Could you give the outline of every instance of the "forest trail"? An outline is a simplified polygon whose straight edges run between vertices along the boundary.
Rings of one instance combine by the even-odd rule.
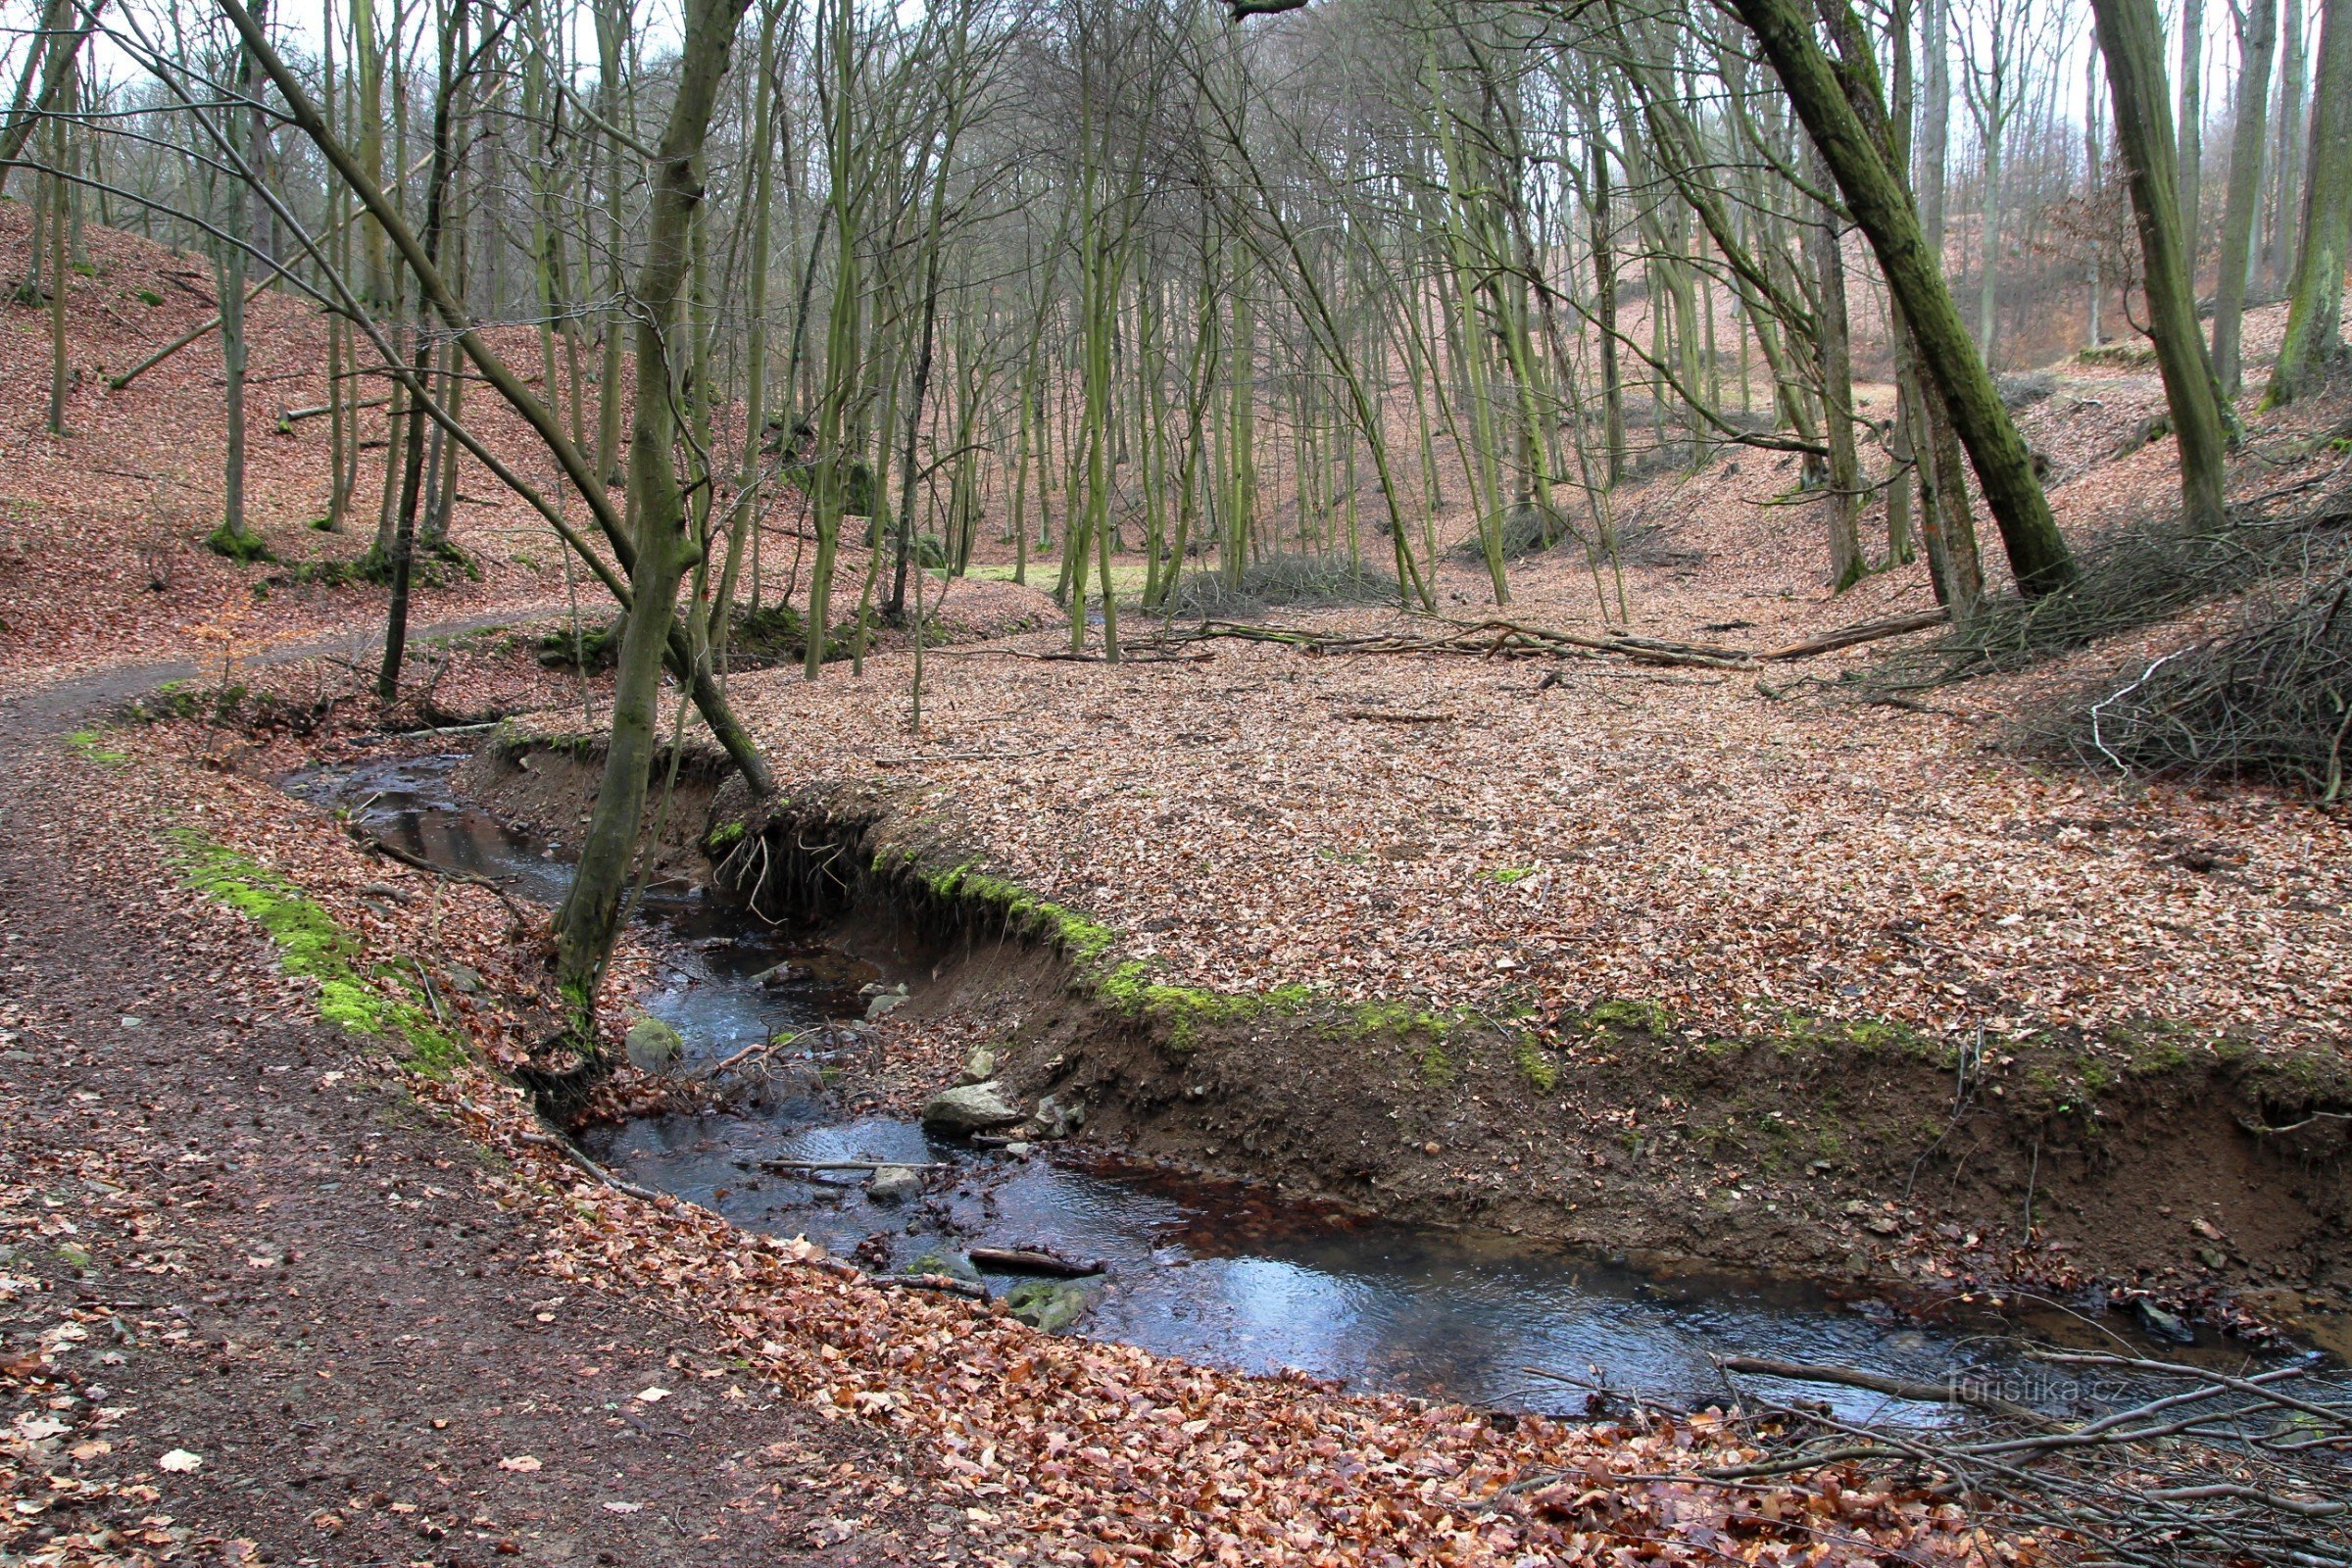
[[[917,1491],[884,1481],[907,1462],[876,1429],[825,1422],[758,1382],[738,1381],[696,1329],[655,1306],[574,1296],[521,1269],[538,1237],[481,1187],[485,1151],[412,1100],[398,1074],[360,1066],[361,1043],[270,989],[266,940],[236,917],[109,874],[89,792],[113,783],[57,743],[77,721],[188,671],[162,663],[94,674],[0,707],[0,1314],[11,1349],[0,1380],[48,1398],[55,1494],[0,1525],[0,1556],[26,1561],[406,1561],[877,1563],[927,1560]],[[847,1493],[832,1472],[844,1464],[861,1479]]]

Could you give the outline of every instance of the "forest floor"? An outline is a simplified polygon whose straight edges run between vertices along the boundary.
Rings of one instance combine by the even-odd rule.
[[[592,1561],[1547,1561],[1614,1549],[1792,1560],[2037,1555],[1950,1507],[1825,1471],[1780,1489],[1709,1490],[1672,1479],[1768,1436],[1723,1417],[1571,1426],[1196,1369],[1120,1347],[1039,1335],[988,1308],[887,1288],[826,1258],[589,1182],[487,1068],[530,1050],[545,1020],[536,950],[490,895],[365,857],[335,822],[270,786],[284,768],[382,721],[357,696],[380,588],[297,580],[288,564],[355,556],[360,542],[323,533],[323,431],[257,438],[256,519],[283,563],[241,569],[206,553],[219,397],[200,350],[109,396],[102,377],[209,313],[210,274],[140,241],[92,229],[97,274],[74,285],[80,378],[64,443],[40,429],[45,346],[31,311],[9,307],[0,463],[11,517],[0,573],[0,1388],[10,1400],[0,1552],[38,1560]],[[1096,959],[1206,995],[1292,995],[1530,1028],[1541,1058],[1347,1061],[1317,1033],[1221,1082],[1214,1115],[1312,1103],[1358,1080],[1405,1128],[1368,1157],[1356,1198],[1517,1227],[1528,1215],[1460,1195],[1524,1188],[1555,1216],[1577,1201],[1681,1227],[1828,1236],[1783,1256],[1940,1281],[2118,1276],[2242,1322],[2233,1288],[2275,1318],[2340,1312],[2352,1276],[2296,1227],[2259,1228],[2276,1172],[2186,1164],[2180,1198],[2053,1216],[2036,1264],[1907,1205],[1851,1213],[1841,1173],[1748,1152],[1769,1109],[1734,1106],[1728,1146],[1649,1098],[1641,1050],[1787,1035],[1792,1018],[1904,1032],[1928,1054],[2066,1052],[2130,1067],[2145,1028],[2297,1059],[2343,1052],[2352,867],[2342,815],[2260,789],[2126,785],[2049,758],[2016,716],[2184,634],[2175,625],[1900,707],[1855,700],[1868,649],[1767,673],[1402,655],[1312,659],[1264,643],[1201,643],[1206,659],[1114,665],[1049,661],[1054,631],[930,650],[915,730],[911,651],[879,649],[862,679],[739,672],[732,688],[793,793],[852,789],[1109,933]],[[1620,586],[1563,555],[1513,566],[1513,619],[1764,649],[1930,602],[1916,565],[1827,593],[1816,507],[1772,505],[1792,479],[1762,454],[1634,486],[1620,521],[1642,544]],[[518,507],[460,506],[452,538],[475,564],[430,585],[419,616],[452,624],[406,724],[533,710],[539,730],[576,729],[599,691],[543,669],[508,623],[571,602],[561,559]],[[2060,518],[2080,535],[2168,504],[2169,442],[2116,455],[2162,395],[2149,371],[2073,368],[2025,422],[2052,459]],[[205,721],[83,729],[171,675],[209,690],[218,676],[327,713],[309,737]],[[886,1030],[888,1070],[913,1094],[1006,1026],[999,1013],[940,1005]],[[289,406],[321,400],[322,340],[307,315],[271,299],[257,307],[257,368]],[[2339,400],[2256,429],[2266,490],[2338,461],[2297,441],[2344,417]],[[1155,1123],[1135,1109],[1136,1146],[1218,1169],[1260,1170],[1215,1122]],[[1052,612],[1035,590],[964,580],[945,592],[970,638]],[[1606,1148],[1660,1125],[1694,1136],[1648,1170],[1608,1169]],[[1429,628],[1382,609],[1275,615],[1328,633]],[[427,1014],[406,976],[457,965],[489,981]],[[1602,1163],[1520,1170],[1499,1145],[1526,1132]],[[1455,564],[1441,578],[1447,614],[1485,619],[1481,574]],[[1632,1042],[1586,1027],[1610,1004],[1642,1026]],[[24,209],[0,204],[0,262],[23,239]]]
[[[119,706],[130,678],[117,673],[0,707],[0,1387],[11,1422],[0,1442],[0,1552],[24,1563],[278,1562],[1351,1562],[1515,1563],[1585,1560],[1631,1543],[1677,1557],[1741,1546],[1778,1562],[2035,1560],[2039,1550],[1926,1494],[1869,1488],[1841,1467],[1730,1492],[1680,1479],[1702,1465],[1753,1460],[1770,1430],[1715,1412],[1572,1425],[1199,1369],[1124,1347],[1042,1335],[988,1305],[889,1289],[801,1244],[749,1235],[689,1204],[642,1200],[586,1179],[493,1065],[530,1046],[545,977],[493,894],[370,858],[321,813],[289,810],[267,777],[299,752],[195,723],[76,731],[94,699]]]

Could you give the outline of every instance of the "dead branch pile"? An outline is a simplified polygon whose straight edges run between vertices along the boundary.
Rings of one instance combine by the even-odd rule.
[[[1986,601],[1969,622],[1928,646],[1890,660],[1876,683],[1891,689],[1916,689],[2018,667],[2169,618],[2194,606],[2245,591],[2283,575],[2325,572],[2352,546],[2352,491],[2337,490],[2319,503],[2272,518],[2252,507],[2235,510],[2226,527],[2208,531],[2186,531],[2173,518],[2150,519],[2117,528],[2077,550],[2080,576],[2069,588],[2030,601],[2014,596]]]
[[[1871,1374],[1731,1357],[1720,1362],[1726,1372],[1842,1385],[1967,1407],[1990,1419],[1966,1427],[1934,1429],[1840,1420],[1817,1407],[1764,1401],[1763,1408],[1786,1421],[1786,1450],[1757,1462],[1707,1473],[1725,1484],[1851,1468],[1908,1480],[1939,1494],[1997,1506],[2003,1522],[2075,1544],[2081,1560],[2154,1568],[2229,1562],[2271,1568],[2352,1568],[2352,1404],[2343,1388],[2312,1388],[2303,1364],[2242,1374],[2124,1354],[2045,1349],[2034,1352],[2077,1406],[2063,1422],[2021,1407],[1956,1377],[1950,1387],[1902,1385]]]
[[[2308,791],[2331,803],[2343,794],[2345,750],[2352,719],[2352,570],[2341,570],[2300,593],[2248,611],[2235,628],[2165,654],[2120,684],[2110,680],[2069,702],[2056,737],[2082,761],[2144,774],[2258,781]]]
[[[1740,670],[1753,669],[1764,663],[1795,660],[1919,630],[1943,622],[1943,611],[1931,611],[1850,625],[1784,648],[1762,651],[1616,634],[1576,633],[1498,618],[1474,621],[1427,617],[1446,630],[1418,635],[1404,632],[1350,634],[1215,620],[1159,634],[1149,645],[1162,647],[1218,638],[1269,642],[1318,657],[1384,654],[1451,654],[1493,659],[1622,659],[1633,662]]]
[[[1330,607],[1398,602],[1400,589],[1394,575],[1347,557],[1295,554],[1272,556],[1248,565],[1237,584],[1214,572],[1188,572],[1171,593],[1166,609],[1181,617],[1255,615],[1275,607]]]

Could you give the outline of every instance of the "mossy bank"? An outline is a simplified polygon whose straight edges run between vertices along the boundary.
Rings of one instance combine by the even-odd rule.
[[[1002,876],[945,815],[888,778],[808,785],[757,806],[710,759],[688,757],[660,854],[675,875],[696,848],[708,875],[769,917],[852,922],[934,977],[906,1014],[994,1020],[1003,1072],[1022,1092],[1088,1103],[1087,1136],[1142,1158],[1161,1158],[1399,1218],[1536,1235],[1652,1264],[1706,1263],[1939,1291],[2122,1284],[2183,1302],[2245,1295],[2273,1318],[2340,1310],[2352,1287],[2352,1073],[2332,1057],[2270,1054],[2154,1024],[2092,1041],[2043,1033],[1953,1043],[1886,1022],[1785,1016],[1740,1040],[1706,1035],[1640,997],[1603,1000],[1570,1015],[1503,1016],[1438,1010],[1407,1000],[1348,1004],[1305,984],[1236,994],[1186,986],[1126,954],[1124,934]],[[512,734],[466,771],[467,786],[505,808],[524,800],[543,815],[582,810],[595,786],[595,744]]]

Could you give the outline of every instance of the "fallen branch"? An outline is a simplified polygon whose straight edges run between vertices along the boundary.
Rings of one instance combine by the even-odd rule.
[[[865,1282],[890,1288],[924,1291],[956,1296],[976,1300],[988,1300],[986,1286],[945,1275],[928,1274],[909,1276],[867,1275]]]
[[[1753,656],[1763,662],[1785,662],[1813,656],[1926,629],[1945,623],[1949,618],[1947,610],[1938,609],[1852,624],[1787,647]]]
[[[2054,1430],[2059,1424],[2032,1408],[1989,1395],[1979,1393],[1959,1383],[1938,1384],[1896,1378],[1849,1368],[1788,1362],[1767,1358],[1735,1355],[1716,1358],[1716,1364],[1726,1371],[1856,1388],[1914,1402],[1956,1404],[1980,1409],[2002,1418],[2043,1430]]]
[[[1099,1260],[1075,1261],[1047,1250],[1037,1249],[974,1247],[966,1253],[976,1266],[993,1267],[1004,1271],[1036,1273],[1071,1278],[1085,1277],[1106,1272],[1106,1265]]]
[[[522,1142],[555,1150],[597,1181],[628,1196],[652,1202],[659,1202],[669,1197],[619,1178],[596,1163],[574,1147],[569,1141],[555,1135],[531,1132],[525,1132],[518,1135]]]
[[[356,824],[347,824],[347,830],[362,849],[444,880],[485,888],[500,900],[518,929],[528,930],[531,923],[520,907],[498,881],[480,874],[444,866],[366,832]]]

